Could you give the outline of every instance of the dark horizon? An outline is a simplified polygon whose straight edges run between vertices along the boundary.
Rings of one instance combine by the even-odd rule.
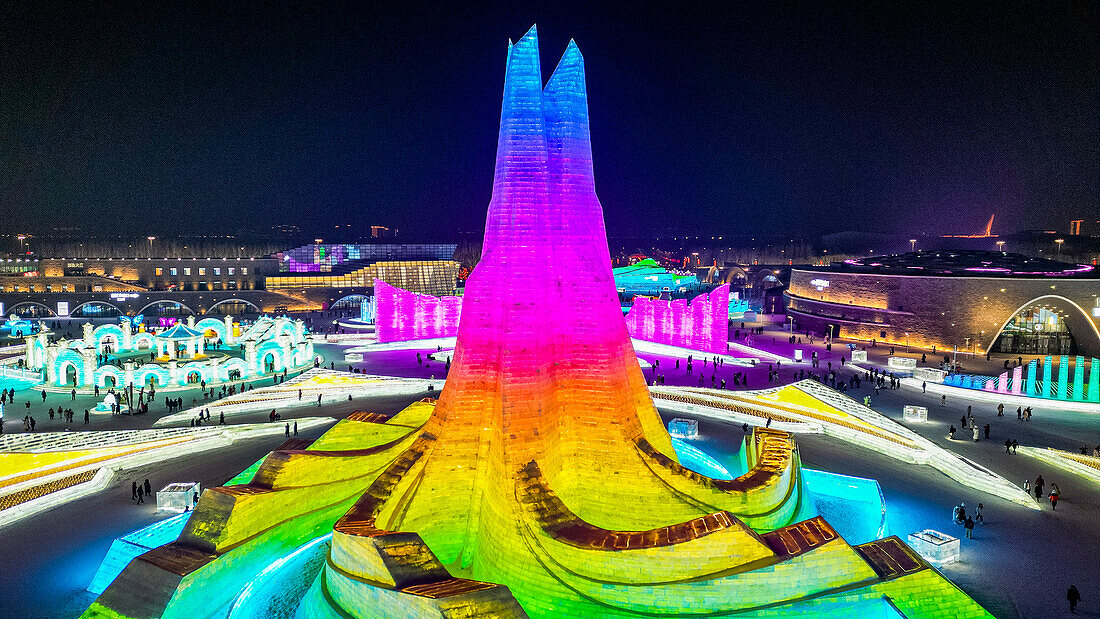
[[[733,7],[723,14],[675,6],[621,15],[615,8],[556,3],[547,8],[441,9],[418,15],[343,8],[281,6],[257,12],[225,5],[144,7],[81,5],[57,8],[6,6],[0,28],[5,44],[0,111],[7,139],[0,142],[2,234],[42,233],[58,227],[77,227],[87,234],[214,234],[292,224],[313,235],[341,226],[387,225],[419,238],[479,231],[489,199],[506,43],[538,23],[546,79],[570,37],[576,39],[586,61],[597,187],[611,236],[670,234],[823,234],[847,230],[923,235],[974,233],[995,213],[995,233],[1040,228],[1067,231],[1069,219],[1096,218],[1100,188],[1100,22],[1095,5],[854,9],[815,8],[813,15],[790,5]]]

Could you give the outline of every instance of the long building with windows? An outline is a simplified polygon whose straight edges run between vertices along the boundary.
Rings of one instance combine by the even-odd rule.
[[[286,290],[317,288],[330,288],[354,290],[372,288],[375,278],[399,288],[422,294],[441,296],[454,294],[460,265],[453,258],[457,246],[453,244],[311,244],[276,254],[279,274],[266,278],[267,289]]]
[[[787,292],[788,312],[797,328],[853,339],[949,351],[955,350],[979,353],[1100,355],[1100,268],[1088,265],[1077,265],[1007,253],[979,251],[940,251],[909,253],[852,260],[823,267],[794,267]]]
[[[354,308],[372,289],[376,279],[409,291],[437,296],[454,295],[460,266],[453,260],[456,244],[371,244],[310,244],[268,257],[220,258],[24,258],[0,261],[0,310],[30,316],[68,315],[71,310],[78,316],[101,316],[162,310],[173,315],[178,312],[202,314],[216,309],[236,314],[304,310],[337,307]]]
[[[134,286],[144,290],[174,291],[252,290],[264,288],[264,279],[277,272],[277,261],[272,258],[128,258],[118,259],[78,258],[34,258],[0,263],[0,291],[9,292],[71,291],[86,292],[113,290],[113,285],[122,285],[124,290]]]

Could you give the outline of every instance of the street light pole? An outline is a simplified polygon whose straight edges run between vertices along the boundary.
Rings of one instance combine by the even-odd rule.
[[[915,252],[915,247],[916,239],[910,239],[911,247],[911,251]]]
[[[1056,242],[1058,256],[1060,256],[1061,248],[1062,244],[1064,243],[1064,239],[1055,239],[1055,244]]]
[[[147,239],[149,243],[149,257],[152,258],[153,256],[153,241],[157,238],[154,236],[148,236]]]
[[[1003,248],[1005,244],[1005,241],[1001,240],[1000,240],[996,242],[998,248],[998,252],[999,251],[1003,252]]]

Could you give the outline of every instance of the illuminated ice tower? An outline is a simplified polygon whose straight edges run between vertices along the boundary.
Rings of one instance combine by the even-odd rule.
[[[479,511],[492,511],[493,494],[514,494],[509,482],[526,463],[535,462],[563,499],[599,503],[598,510],[620,511],[632,503],[641,508],[636,488],[606,483],[621,474],[637,475],[643,471],[632,441],[643,437],[673,458],[670,441],[652,404],[623,319],[612,275],[601,206],[595,194],[583,58],[572,41],[543,89],[535,29],[509,48],[492,198],[488,210],[482,259],[468,279],[453,364],[428,431],[469,450],[464,461],[432,457],[447,472],[462,463],[462,477],[447,473],[447,485],[460,484],[474,502],[456,501],[454,507],[464,513],[457,518],[480,522]],[[477,529],[471,528],[466,540],[452,538],[442,542],[474,553]],[[494,457],[476,461],[480,449]],[[606,493],[589,492],[604,485]],[[484,470],[489,463],[499,470]]]
[[[467,283],[453,364],[440,400],[415,403],[391,419],[357,412],[307,447],[288,447],[271,454],[246,483],[207,490],[179,540],[136,558],[88,611],[85,617],[222,617],[226,606],[237,607],[247,589],[309,545],[329,544],[319,571],[304,573],[308,588],[288,573],[284,588],[295,592],[296,617],[630,617],[662,615],[849,617],[853,616],[960,617],[988,615],[895,537],[852,547],[822,518],[803,513],[811,504],[790,434],[762,428],[748,434],[741,452],[748,471],[735,479],[713,479],[682,467],[649,397],[617,300],[599,202],[594,189],[582,55],[572,41],[545,87],[541,77],[535,28],[509,48],[493,192],[487,219],[483,256]]]

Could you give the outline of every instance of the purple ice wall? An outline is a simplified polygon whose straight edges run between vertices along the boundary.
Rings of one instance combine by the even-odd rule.
[[[699,295],[689,302],[683,299],[666,301],[644,298],[637,298],[626,317],[628,329],[633,338],[713,353],[726,353],[728,331],[729,285],[725,284],[706,294]]]
[[[377,300],[377,307],[375,320],[377,339],[381,343],[445,337],[457,336],[459,318],[461,310],[461,296],[438,297],[410,292],[387,284],[379,279],[374,279],[374,288]]]

